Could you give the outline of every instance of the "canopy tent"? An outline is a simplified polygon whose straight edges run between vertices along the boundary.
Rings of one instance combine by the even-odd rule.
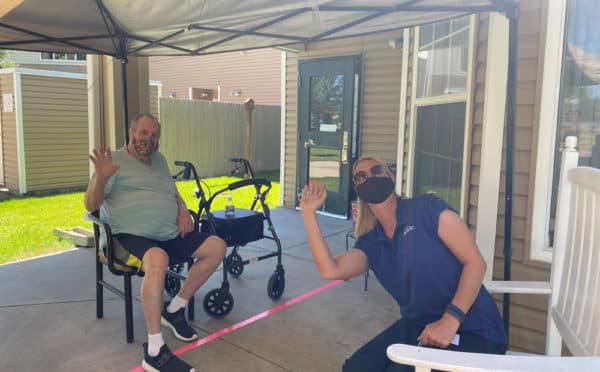
[[[515,124],[515,112],[518,0],[245,0],[186,0],[51,0],[2,0],[8,2],[0,8],[0,49],[97,54],[110,55],[126,63],[129,56],[201,55],[270,47],[282,47],[401,29],[481,12],[503,12],[510,21],[506,122],[506,181],[505,185],[504,280],[510,280],[512,225],[512,179]],[[509,296],[504,295],[503,315],[507,332],[509,321]],[[125,127],[127,124],[127,107],[125,107]],[[123,76],[124,96],[127,87]],[[15,4],[12,11],[6,4]]]
[[[504,12],[514,8],[514,0],[338,0],[221,0],[217,1],[203,0],[165,0],[161,1],[147,0],[126,1],[116,0],[25,0],[0,20],[0,48],[38,51],[73,52],[110,55],[114,57],[165,55],[199,55],[321,41],[399,29],[479,12],[498,11]]]

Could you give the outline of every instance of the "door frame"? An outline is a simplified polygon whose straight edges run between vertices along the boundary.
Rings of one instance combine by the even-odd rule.
[[[301,158],[301,152],[305,151],[301,136],[301,105],[304,101],[301,98],[302,85],[301,84],[301,72],[303,64],[312,63],[343,61],[352,61],[353,65],[353,73],[354,77],[352,81],[351,112],[348,139],[347,157],[348,177],[348,193],[343,215],[320,210],[317,211],[318,214],[341,219],[349,219],[351,211],[351,201],[355,196],[355,192],[352,186],[351,175],[352,167],[359,157],[360,129],[360,122],[362,94],[362,77],[363,73],[362,69],[363,57],[361,54],[350,54],[348,55],[343,55],[319,57],[314,57],[298,60],[297,87],[297,116],[296,123],[297,139],[296,162],[296,180],[294,197],[295,199],[295,209],[299,210],[300,178],[300,172],[308,171],[308,165],[302,169]],[[308,181],[308,174],[306,178]]]

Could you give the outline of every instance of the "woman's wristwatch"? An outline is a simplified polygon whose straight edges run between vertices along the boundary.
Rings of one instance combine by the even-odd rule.
[[[461,325],[465,319],[466,315],[462,310],[455,305],[451,303],[449,304],[448,304],[445,311],[454,317],[458,320]]]

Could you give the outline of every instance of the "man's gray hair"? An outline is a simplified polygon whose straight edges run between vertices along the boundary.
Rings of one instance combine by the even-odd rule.
[[[142,113],[140,114],[139,114],[131,121],[130,128],[135,131],[139,120],[145,117],[150,119],[154,121],[154,123],[158,126],[159,130],[159,135],[160,133],[161,126],[159,120],[153,115],[149,113]]]

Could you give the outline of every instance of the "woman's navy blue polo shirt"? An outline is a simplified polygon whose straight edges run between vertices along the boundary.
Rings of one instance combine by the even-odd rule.
[[[450,208],[443,200],[432,194],[425,194],[412,199],[397,199],[397,224],[392,241],[386,237],[381,225],[378,222],[374,229],[359,237],[355,245],[368,256],[369,265],[384,288],[389,292],[399,305],[402,318],[413,318],[420,328],[441,318],[455,294],[463,266],[438,236],[438,224],[440,213]],[[458,332],[465,331],[474,333],[490,341],[506,345],[506,337],[500,315],[492,297],[482,285],[476,298]]]

